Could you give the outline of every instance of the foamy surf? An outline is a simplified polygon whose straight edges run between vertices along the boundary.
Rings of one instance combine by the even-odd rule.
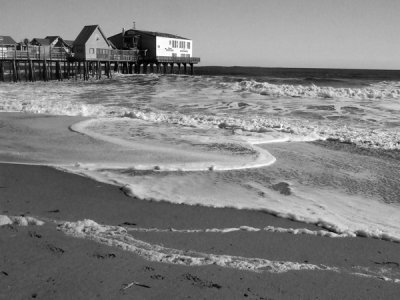
[[[339,88],[293,84],[273,84],[266,81],[220,77],[138,76],[122,76],[115,79],[95,82],[56,82],[39,84],[4,84],[0,93],[0,110],[100,118],[71,126],[78,132],[85,133],[84,137],[74,133],[55,130],[50,126],[34,126],[26,119],[23,127],[15,123],[0,130],[2,147],[0,153],[4,160],[49,165],[123,187],[126,193],[141,199],[217,207],[262,210],[279,216],[316,224],[340,234],[360,235],[397,241],[399,237],[397,222],[399,208],[396,203],[389,205],[379,201],[378,197],[362,198],[366,195],[349,195],[341,190],[302,187],[296,180],[284,180],[293,193],[285,198],[271,186],[281,183],[267,181],[268,171],[261,168],[272,165],[274,158],[260,143],[333,139],[366,148],[400,150],[399,112],[399,82],[383,82],[360,88]],[[249,170],[256,167],[261,169],[254,179],[248,172],[236,173],[231,170]],[[390,217],[386,220],[381,216],[387,213]]]
[[[304,85],[292,85],[284,84],[278,85],[265,82],[259,82],[252,80],[245,80],[235,84],[235,89],[242,91],[248,91],[259,94],[277,97],[300,97],[323,98],[340,98],[365,99],[400,98],[400,91],[399,84],[395,85],[375,85],[365,88],[339,88],[311,85],[306,86]]]
[[[30,225],[37,226],[41,226],[45,223],[43,221],[31,216],[16,216],[0,215],[0,226],[9,225],[28,226],[32,226]]]
[[[206,253],[190,250],[181,250],[148,243],[134,238],[125,228],[118,226],[101,225],[92,220],[83,220],[75,222],[64,222],[58,225],[58,229],[70,236],[80,238],[89,239],[99,243],[118,248],[131,252],[147,260],[157,262],[189,266],[200,266],[217,265],[221,267],[256,272],[283,273],[293,271],[304,271],[308,270],[343,273],[387,281],[395,283],[400,283],[400,279],[394,278],[390,275],[393,270],[388,268],[380,268],[376,270],[359,266],[348,269],[331,266],[285,261],[276,261],[263,258],[250,258],[239,256]]]
[[[161,156],[167,154],[173,154],[179,156],[176,162],[170,163],[164,162],[157,165],[130,165],[126,163],[122,165],[97,165],[96,168],[133,168],[137,170],[149,170],[153,169],[169,171],[235,170],[249,168],[264,167],[273,163],[275,159],[268,151],[256,146],[256,144],[272,142],[279,142],[289,140],[284,135],[277,132],[272,132],[261,137],[236,135],[215,134],[215,130],[203,129],[197,131],[193,128],[182,128],[175,125],[164,126],[160,124],[154,127],[154,123],[128,118],[108,118],[106,119],[90,119],[72,125],[70,129],[96,139],[122,146],[135,150],[142,150],[156,153]],[[89,171],[90,167],[86,166]]]

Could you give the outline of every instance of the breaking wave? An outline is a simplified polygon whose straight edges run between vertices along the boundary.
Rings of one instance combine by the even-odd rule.
[[[266,82],[259,82],[252,80],[245,80],[234,84],[234,88],[238,91],[247,91],[258,94],[276,97],[300,97],[323,98],[342,98],[367,99],[400,98],[400,83],[383,85],[385,84],[378,84],[363,88],[339,88],[319,86],[313,84],[309,85],[295,85],[281,84],[279,85]]]

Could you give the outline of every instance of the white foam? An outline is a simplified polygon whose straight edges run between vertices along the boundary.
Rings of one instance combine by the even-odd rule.
[[[89,239],[99,243],[113,247],[117,247],[135,254],[147,260],[156,262],[190,266],[198,266],[217,265],[223,267],[256,272],[282,273],[292,271],[310,270],[335,272],[387,281],[394,283],[400,283],[400,279],[391,277],[400,275],[391,268],[379,268],[377,270],[359,266],[354,266],[350,269],[322,265],[285,261],[275,261],[262,258],[249,258],[245,257],[220,254],[212,254],[189,250],[181,250],[148,243],[137,239],[130,235],[124,227],[115,226],[101,225],[91,220],[84,220],[82,221],[61,223],[57,228],[64,233],[73,237]],[[254,231],[252,227],[243,226],[241,228],[247,231]],[[151,232],[155,230],[149,229],[145,232]],[[227,232],[224,230],[216,232]]]
[[[150,261],[192,266],[218,265],[218,266],[258,272],[264,271],[274,273],[281,273],[293,270],[335,270],[335,268],[331,268],[324,266],[319,266],[311,264],[282,261],[275,261],[259,258],[249,258],[237,256],[209,254],[193,251],[184,251],[180,250],[147,243],[136,239],[129,235],[124,228],[115,226],[100,225],[90,219],[76,222],[66,222],[60,225],[59,229],[65,233],[74,237],[85,238],[110,246],[118,247],[136,254]]]
[[[277,97],[299,97],[322,98],[341,98],[364,99],[400,98],[400,88],[391,86],[378,86],[378,85],[365,88],[343,88],[323,87],[317,86],[313,84],[309,86],[280,84],[280,85],[273,84],[266,82],[259,82],[252,80],[245,80],[234,84],[236,84],[236,89],[243,91],[248,91],[259,94]]]
[[[0,226],[2,226],[10,224],[14,224],[20,226],[28,226],[32,225],[37,226],[41,226],[45,223],[44,222],[40,220],[33,217],[25,216],[27,217],[19,216],[14,216],[0,215]]]
[[[138,174],[132,175],[128,172],[121,172],[117,170],[108,169],[94,172],[82,171],[89,176],[94,176],[97,180],[122,186],[124,191],[131,196],[144,200],[161,201],[167,201],[173,203],[214,207],[229,207],[240,209],[261,210],[280,217],[317,225],[333,233],[328,233],[323,231],[314,234],[324,236],[360,236],[400,242],[400,226],[397,221],[400,217],[400,209],[399,204],[387,204],[375,199],[356,195],[350,195],[342,191],[325,188],[309,187],[294,183],[289,187],[293,192],[289,195],[283,195],[267,186],[251,181],[243,182],[244,174],[239,176],[227,173],[200,172],[180,173],[169,173],[167,177],[160,173]]]
[[[257,228],[250,226],[243,225],[239,227],[225,228],[217,228],[195,229],[178,229],[170,228],[166,229],[152,228],[146,228],[130,227],[126,228],[127,231],[132,232],[155,232],[160,233],[164,232],[185,233],[228,233],[241,231],[250,232],[258,232],[262,231],[278,233],[285,233],[297,235],[311,235],[324,237],[335,238],[355,237],[355,235],[347,234],[346,233],[340,234],[324,230],[312,230],[305,228],[285,228],[279,227],[269,226],[262,228]]]
[[[275,132],[268,135],[264,135],[261,141],[253,136],[253,139],[245,137],[217,135],[213,138],[208,130],[201,136],[175,126],[169,126],[165,128],[159,123],[156,127],[154,124],[128,118],[106,119],[93,119],[82,121],[71,126],[72,130],[79,132],[96,139],[133,149],[164,154],[173,154],[181,157],[178,161],[171,163],[163,162],[157,165],[157,169],[170,171],[177,170],[227,170],[251,168],[267,166],[275,162],[275,158],[266,150],[254,145],[259,143],[279,141],[283,139],[281,134]],[[137,169],[154,169],[154,165],[129,165]],[[135,137],[133,131],[139,134],[139,138]],[[208,148],[210,144],[217,146],[213,148]],[[114,165],[114,169],[122,166]],[[125,163],[125,167],[130,166]],[[108,164],[108,168],[113,167]]]

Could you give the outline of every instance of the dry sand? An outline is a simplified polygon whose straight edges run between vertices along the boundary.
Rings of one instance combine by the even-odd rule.
[[[42,226],[26,226],[8,225],[0,227],[0,299],[190,299],[398,299],[400,292],[400,284],[377,279],[355,276],[345,272],[319,271],[293,271],[277,274],[265,272],[259,273],[215,266],[191,267],[147,261],[135,254],[88,240],[69,237],[57,230],[55,223],[47,222]],[[75,221],[89,218],[101,224],[117,225],[124,224],[131,227],[188,229],[193,228],[222,228],[246,225],[261,228],[269,225],[283,227],[319,229],[315,226],[282,219],[260,212],[229,209],[217,209],[138,200],[126,196],[118,187],[96,182],[90,179],[58,171],[49,167],[8,164],[0,164],[0,215],[27,215],[45,219]],[[330,238],[307,235],[295,235],[286,233],[248,232],[239,231],[230,233],[132,233],[136,238],[149,242],[183,250],[194,250],[208,253],[236,255],[286,261],[305,262],[312,264],[334,266],[344,270],[353,270],[354,265],[376,269],[381,266],[390,267],[399,273],[400,253],[400,244],[385,241],[361,238]]]

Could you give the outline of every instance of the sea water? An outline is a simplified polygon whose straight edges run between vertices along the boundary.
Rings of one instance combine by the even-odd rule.
[[[45,164],[101,181],[121,186],[127,194],[140,199],[216,207],[261,210],[278,216],[321,226],[321,232],[310,232],[306,230],[267,228],[262,230],[340,237],[364,236],[400,242],[400,175],[400,77],[396,74],[339,71],[295,70],[242,69],[239,73],[232,74],[200,69],[203,74],[195,76],[175,75],[118,75],[113,78],[87,82],[77,81],[21,83],[3,83],[0,87],[0,111],[50,115],[55,125],[59,116],[83,117],[70,125],[67,135],[53,128],[36,127],[25,118],[15,122],[3,122],[1,132],[3,144],[0,154],[4,161]]]

